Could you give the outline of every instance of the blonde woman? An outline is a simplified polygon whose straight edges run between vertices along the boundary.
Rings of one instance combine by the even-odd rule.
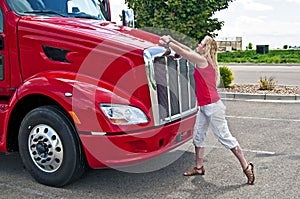
[[[229,130],[225,116],[225,107],[220,98],[217,91],[217,87],[219,78],[219,72],[217,60],[217,44],[215,40],[209,36],[206,36],[198,45],[196,51],[193,50],[177,41],[170,36],[162,36],[160,42],[170,47],[178,54],[196,64],[196,68],[194,73],[196,88],[196,95],[199,108],[194,130],[193,143],[195,147],[196,163],[194,167],[183,174],[184,176],[201,175],[205,175],[205,169],[203,164],[204,152],[204,142],[209,126],[211,126],[213,133],[221,144],[232,151],[239,161],[244,172],[248,180],[248,184],[254,184],[255,177],[254,174],[254,165],[250,162],[249,164],[246,160],[239,144],[235,137],[232,136]]]

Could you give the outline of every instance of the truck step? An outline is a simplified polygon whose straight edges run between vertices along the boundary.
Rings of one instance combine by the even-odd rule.
[[[8,101],[4,101],[0,100],[0,111],[4,111],[8,109]]]

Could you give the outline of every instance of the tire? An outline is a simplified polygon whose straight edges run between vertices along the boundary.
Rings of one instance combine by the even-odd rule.
[[[86,166],[86,161],[79,139],[78,135],[73,125],[65,114],[56,106],[42,106],[31,111],[25,116],[20,126],[18,139],[19,151],[23,163],[28,171],[37,182],[50,186],[61,187],[72,182],[80,177],[84,173]]]

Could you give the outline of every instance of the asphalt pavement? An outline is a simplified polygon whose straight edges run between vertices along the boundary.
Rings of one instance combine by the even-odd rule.
[[[300,198],[299,188],[300,184],[300,150],[299,146],[300,142],[300,108],[299,103],[292,101],[287,102],[279,100],[275,103],[269,101],[233,100],[223,100],[227,108],[226,113],[229,127],[233,135],[238,139],[247,160],[253,162],[255,166],[256,181],[254,185],[247,185],[246,180],[238,161],[231,152],[218,143],[211,132],[208,133],[204,162],[207,173],[203,176],[183,177],[182,173],[194,165],[194,151],[191,141],[179,148],[142,164],[128,169],[109,169],[88,171],[81,179],[67,186],[60,188],[49,187],[36,183],[23,167],[18,153],[0,155],[0,198],[11,199],[27,198],[72,199],[90,198],[97,199],[110,199],[114,198],[125,199],[225,199],[238,198],[245,199],[265,199],[274,198],[283,199]]]
[[[234,79],[233,83],[242,84],[257,84],[259,79],[265,77],[270,78],[271,76],[275,80],[277,85],[294,86],[300,85],[300,65],[292,64],[220,64],[220,66],[225,65],[226,65],[231,69],[232,69],[235,79]]]
[[[298,96],[294,99],[271,99],[267,97],[237,94],[233,97],[227,94],[221,95],[226,106],[226,114],[229,127],[232,133],[239,141],[247,160],[254,163],[256,180],[254,185],[247,185],[245,177],[237,160],[230,151],[221,146],[210,132],[208,134],[204,159],[206,174],[202,176],[183,177],[182,173],[194,165],[194,150],[191,140],[179,148],[139,165],[127,168],[94,170],[87,171],[78,181],[61,188],[55,188],[42,185],[34,181],[23,166],[18,153],[0,154],[0,198],[11,199],[26,198],[44,198],[55,199],[66,198],[79,199],[84,198],[109,199],[113,198],[128,199],[136,199],[140,198],[151,199],[163,198],[170,199],[220,199],[226,198],[261,199],[278,198],[283,199],[300,198],[299,188],[300,184],[300,146],[300,109]]]

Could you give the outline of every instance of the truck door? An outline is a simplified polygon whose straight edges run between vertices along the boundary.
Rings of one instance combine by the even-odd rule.
[[[5,28],[4,23],[5,22],[3,13],[1,9],[0,10],[0,99],[6,96],[9,96],[11,92],[10,91],[10,77],[8,60],[8,46],[6,41],[7,39],[5,32]]]

